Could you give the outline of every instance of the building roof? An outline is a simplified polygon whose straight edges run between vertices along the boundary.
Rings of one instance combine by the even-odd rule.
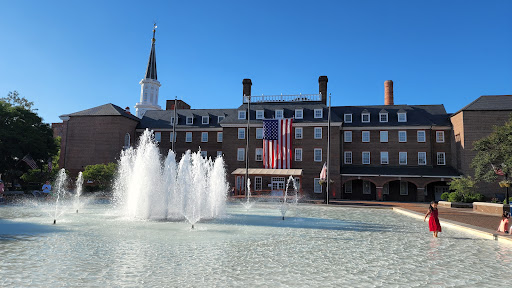
[[[153,33],[152,44],[146,72],[145,77],[146,78],[157,80],[156,58],[155,45],[155,29],[153,29]],[[156,28],[156,27],[157,26],[153,27]]]
[[[409,166],[395,167],[391,166],[381,167],[355,166],[343,166],[341,170],[341,175],[346,176],[352,175],[357,176],[378,176],[383,177],[388,176],[393,177],[397,177],[401,176],[406,177],[430,177],[428,178],[437,177],[444,177],[449,178],[460,177],[462,174],[455,169],[449,166],[438,166],[434,167],[422,166],[424,167],[419,166],[413,167]]]
[[[178,117],[177,128],[188,127],[195,127],[208,128],[221,127],[218,121],[218,116],[229,117],[227,115],[236,114],[236,109],[177,109],[176,113]],[[136,129],[157,128],[169,129],[173,127],[171,120],[174,116],[174,110],[147,110]],[[202,116],[208,116],[208,124],[202,124]],[[192,117],[193,121],[192,125],[187,125],[186,122],[187,117]]]
[[[481,96],[452,115],[455,115],[462,111],[507,111],[512,110],[512,95],[484,95],[486,96]]]
[[[70,114],[60,115],[63,116],[73,116],[71,117],[80,116],[123,116],[140,122],[140,119],[132,114],[128,113],[122,108],[118,106],[110,103],[102,105]]]
[[[302,176],[302,169],[259,169],[249,168],[248,171],[250,176],[251,175],[272,176]],[[245,175],[247,169],[243,168],[238,168],[230,174],[235,175]]]

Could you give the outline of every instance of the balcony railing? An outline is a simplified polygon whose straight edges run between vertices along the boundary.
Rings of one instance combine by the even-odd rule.
[[[243,97],[243,103],[248,103],[250,97],[250,103],[277,102],[302,102],[321,101],[321,94],[299,94],[297,95],[276,95],[246,96]]]

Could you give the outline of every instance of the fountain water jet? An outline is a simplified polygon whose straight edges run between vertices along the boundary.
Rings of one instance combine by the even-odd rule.
[[[76,213],[78,213],[78,210],[80,206],[80,197],[82,193],[83,187],[83,177],[82,172],[79,172],[76,183],[76,192],[75,197],[74,206],[76,210]]]
[[[65,189],[67,180],[67,176],[66,172],[64,168],[63,168],[59,170],[57,178],[55,182],[55,192],[54,194],[56,197],[54,216],[54,219],[53,224],[56,224],[56,221],[59,216],[62,215],[63,211],[59,211],[59,202],[61,195],[63,198],[66,192]]]

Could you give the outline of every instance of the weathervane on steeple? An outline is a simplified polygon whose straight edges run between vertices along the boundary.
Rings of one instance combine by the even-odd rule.
[[[154,23],[153,32],[153,36],[152,41],[154,44],[156,40],[155,39],[155,34],[157,26],[155,21]]]

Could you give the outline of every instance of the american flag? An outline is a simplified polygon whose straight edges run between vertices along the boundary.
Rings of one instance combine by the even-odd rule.
[[[320,179],[322,180],[326,180],[327,176],[327,167],[325,162],[324,164],[320,174]]]
[[[291,143],[292,125],[293,119],[272,119],[268,120],[263,120],[264,137],[263,138],[263,160],[264,168],[269,169],[290,169],[292,156]]]
[[[34,160],[33,159],[28,153],[27,155],[26,155],[22,158],[22,162],[23,161],[33,169],[37,169],[38,167]]]
[[[492,167],[495,173],[495,174],[503,176],[504,175],[506,174],[501,170],[503,169],[500,169],[492,164],[491,165]]]

